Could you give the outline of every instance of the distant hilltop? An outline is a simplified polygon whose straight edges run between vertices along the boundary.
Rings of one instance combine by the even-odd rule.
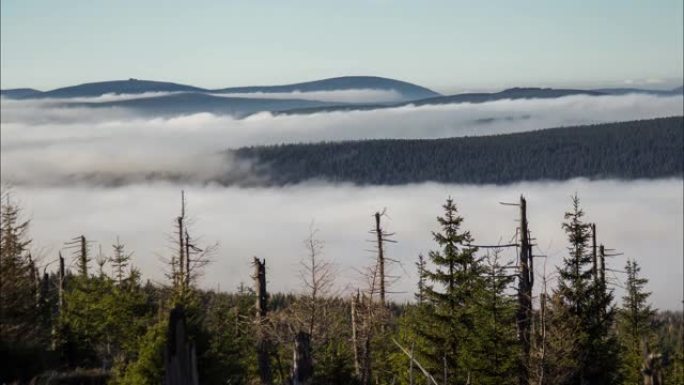
[[[28,88],[9,89],[0,91],[2,97],[9,99],[50,99],[62,107],[113,108],[126,109],[142,115],[169,116],[184,115],[206,112],[218,115],[229,115],[239,118],[262,112],[277,114],[306,114],[324,112],[380,109],[412,105],[416,106],[467,103],[480,103],[510,99],[547,99],[579,95],[592,96],[639,94],[658,96],[682,95],[684,91],[681,86],[671,90],[655,90],[632,88],[611,88],[584,90],[525,87],[517,87],[490,93],[464,93],[452,95],[444,95],[422,86],[394,79],[374,76],[345,76],[283,85],[233,87],[210,89],[177,83],[134,79],[87,83],[44,91]],[[362,96],[374,93],[376,97],[369,99]],[[334,99],[344,94],[344,99]],[[106,95],[112,97],[95,99]]]
[[[241,93],[280,93],[361,90],[383,90],[396,92],[406,100],[412,100],[440,96],[440,94],[427,88],[399,80],[373,76],[347,76],[283,85],[234,87],[215,89],[209,89],[176,83],[134,79],[96,82],[64,87],[48,91],[41,91],[27,88],[2,90],[2,95],[11,98],[57,98],[94,97],[109,94],[136,94],[156,92],[184,92],[215,93],[219,94],[228,93],[232,94]]]

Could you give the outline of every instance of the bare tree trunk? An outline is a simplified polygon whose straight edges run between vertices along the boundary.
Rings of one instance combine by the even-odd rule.
[[[65,261],[60,251],[59,256],[59,267],[58,298],[58,303],[59,311],[61,312],[64,306],[64,302],[65,280]]]
[[[384,308],[386,299],[385,274],[385,263],[383,241],[383,233],[380,222],[381,214],[377,211],[374,216],[375,218],[375,231],[377,240],[378,256],[378,266],[380,303]]]
[[[184,242],[185,250],[185,277],[180,277],[184,280],[183,284],[185,289],[190,289],[191,279],[191,243],[189,234],[186,226],[185,233],[185,244]]]
[[[270,343],[263,326],[268,311],[267,304],[266,275],[265,264],[265,260],[260,261],[258,258],[254,257],[254,265],[255,269],[254,276],[254,280],[256,295],[256,318],[258,338],[257,347],[257,358],[259,369],[260,378],[263,385],[268,385],[272,384],[272,377],[269,354],[270,348]]]
[[[592,273],[594,280],[594,282],[598,282],[598,276],[597,251],[597,242],[596,227],[595,223],[591,223],[592,243]]]
[[[529,374],[530,342],[532,311],[532,298],[533,272],[530,268],[532,259],[526,208],[526,200],[521,195],[520,200],[520,262],[520,275],[518,289],[518,310],[516,316],[516,321],[518,328],[518,336],[521,349],[521,354],[518,367],[518,379],[519,385],[529,385]]]
[[[540,357],[539,380],[539,385],[544,385],[545,383],[546,361],[545,363],[546,343],[546,289],[544,289],[544,293],[540,294],[540,318],[541,336]]]
[[[177,218],[178,238],[178,273],[176,277],[174,277],[175,284],[178,285],[183,283],[185,273],[184,269],[185,261],[185,240],[183,235],[184,223],[184,219],[182,215]]]
[[[292,377],[293,385],[305,385],[309,384],[313,374],[313,365],[310,342],[310,335],[304,332],[298,332],[295,338],[295,341],[293,357],[293,368]]]

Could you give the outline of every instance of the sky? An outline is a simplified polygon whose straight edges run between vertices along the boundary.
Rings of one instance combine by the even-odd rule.
[[[522,0],[456,1],[394,1],[390,0],[290,1],[241,0],[233,1],[149,1],[3,0],[0,4],[0,84],[1,88],[31,87],[43,90],[92,81],[134,78],[172,81],[206,87],[288,83],[344,75],[379,75],[413,82],[444,92],[524,86],[635,86],[662,88],[681,85],[683,68],[683,6],[681,0],[635,1],[621,0],[555,2]]]

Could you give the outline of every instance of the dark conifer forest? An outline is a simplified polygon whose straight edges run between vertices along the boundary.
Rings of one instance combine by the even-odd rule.
[[[386,272],[394,261],[385,246],[401,237],[384,229],[385,211],[359,220],[359,231],[371,233],[375,250],[366,269],[359,269],[362,284],[352,288],[348,282],[335,282],[335,271],[322,255],[322,243],[314,229],[306,240],[301,269],[302,291],[286,293],[269,292],[269,257],[231,256],[253,261],[254,273],[225,291],[201,289],[201,273],[211,266],[212,245],[205,245],[189,228],[184,195],[178,213],[169,213],[170,251],[158,265],[167,273],[164,282],[150,282],[136,267],[136,257],[122,239],[113,239],[111,248],[97,250],[85,234],[65,240],[64,252],[39,259],[32,254],[31,225],[9,190],[2,195],[0,258],[0,378],[2,383],[60,384],[369,384],[684,384],[683,313],[654,309],[650,304],[647,278],[630,256],[618,265],[596,234],[601,225],[587,222],[579,196],[565,202],[567,213],[556,221],[566,234],[567,251],[558,269],[541,270],[543,257],[534,250],[535,229],[527,223],[527,213],[535,204],[520,197],[511,243],[481,245],[471,234],[454,198],[447,198],[435,223],[434,248],[414,257],[419,274],[414,300],[402,303],[392,300],[392,277]],[[657,120],[660,131],[674,130],[681,119]],[[514,261],[500,257],[504,252],[515,255]],[[617,287],[624,288],[622,297],[614,294]],[[544,135],[563,135],[561,129]],[[633,123],[633,129],[640,130],[643,123]],[[612,126],[600,126],[608,135]]]
[[[676,117],[573,127],[566,127],[503,135],[425,140],[366,140],[312,144],[289,144],[261,147],[242,148],[235,151],[237,158],[255,162],[255,171],[265,183],[280,185],[312,180],[355,183],[361,185],[375,184],[388,185],[427,182],[484,184],[505,184],[522,181],[563,180],[581,177],[593,179],[610,178],[631,180],[681,176],[684,172],[684,119],[680,116]]]

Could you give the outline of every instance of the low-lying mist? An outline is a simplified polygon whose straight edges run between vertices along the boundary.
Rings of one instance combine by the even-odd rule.
[[[654,304],[661,309],[678,308],[681,297],[683,252],[683,183],[681,179],[642,182],[594,181],[576,180],[560,183],[524,183],[507,186],[473,186],[425,184],[396,187],[357,187],[346,185],[303,185],[281,188],[229,188],[214,186],[182,186],[168,183],[138,184],[115,188],[76,186],[43,187],[15,185],[13,195],[30,218],[34,254],[42,256],[41,263],[45,264],[55,259],[64,242],[82,233],[94,242],[93,253],[100,243],[107,254],[117,236],[135,253],[134,261],[145,277],[158,282],[164,282],[162,257],[169,256],[174,218],[178,215],[181,189],[185,189],[193,222],[191,230],[205,244],[220,243],[202,280],[202,287],[232,290],[241,282],[250,283],[251,257],[258,256],[267,259],[269,288],[273,291],[298,290],[301,285],[298,276],[299,261],[307,255],[302,241],[308,236],[311,224],[319,229],[318,237],[325,242],[324,257],[337,265],[336,282],[341,293],[364,283],[358,272],[373,261],[371,229],[374,211],[388,209],[384,225],[398,243],[389,245],[388,255],[402,263],[391,271],[400,278],[392,286],[393,299],[400,301],[412,298],[417,279],[414,263],[418,254],[437,248],[430,234],[438,229],[436,218],[446,197],[452,195],[465,219],[463,227],[471,230],[477,244],[509,243],[517,225],[517,207],[503,206],[498,202],[516,202],[521,193],[527,197],[530,225],[535,241],[534,254],[548,256],[534,260],[539,289],[545,262],[547,274],[553,282],[555,268],[567,253],[567,241],[561,227],[564,212],[571,207],[570,195],[578,193],[588,222],[596,222],[599,242],[624,255],[608,259],[609,269],[622,270],[627,258],[635,258],[642,266]],[[609,275],[619,302],[623,273],[610,271]],[[511,262],[515,255],[509,250],[503,253]]]
[[[275,115],[265,112],[241,119],[204,113],[172,118],[145,118],[123,109],[64,108],[55,100],[30,101],[1,100],[1,169],[3,181],[17,184],[50,185],[71,184],[78,182],[89,184],[124,184],[152,180],[167,180],[199,183],[232,173],[246,178],[250,165],[232,161],[222,150],[244,146],[285,143],[387,138],[433,138],[488,135],[526,131],[560,126],[642,119],[682,114],[684,104],[682,96],[664,97],[645,95],[625,95],[621,96],[573,96],[554,99],[508,100],[483,103],[424,106],[410,106],[368,111],[324,112],[306,115]]]
[[[252,165],[234,160],[222,150],[252,145],[378,138],[435,138],[510,133],[567,125],[632,120],[682,114],[683,97],[627,96],[579,96],[540,100],[508,100],[485,103],[393,108],[371,111],[355,111],[293,115],[256,114],[242,120],[205,113],[173,118],[145,118],[123,109],[64,108],[55,100],[25,101],[1,100],[0,155],[2,182],[13,184],[14,194],[32,220],[33,249],[48,264],[65,242],[80,233],[101,244],[106,253],[118,235],[135,254],[135,263],[150,280],[163,281],[163,264],[159,259],[169,254],[169,238],[178,209],[181,189],[187,190],[190,211],[195,218],[194,231],[207,243],[220,242],[220,247],[202,282],[205,287],[229,290],[250,279],[250,261],[253,254],[267,259],[271,289],[278,291],[297,289],[298,261],[306,254],[302,243],[313,220],[326,247],[324,255],[338,266],[338,285],[342,291],[362,283],[357,271],[372,262],[369,230],[373,212],[388,208],[387,229],[396,233],[397,245],[390,245],[389,254],[403,263],[393,269],[400,278],[393,287],[395,300],[410,299],[415,288],[415,261],[417,254],[434,248],[430,232],[438,229],[435,220],[447,195],[453,195],[478,243],[506,243],[514,233],[516,210],[497,202],[516,200],[522,192],[528,199],[531,227],[537,240],[536,254],[547,255],[547,270],[550,275],[566,253],[566,241],[560,223],[575,191],[582,197],[588,220],[598,223],[599,241],[626,254],[609,261],[609,267],[621,270],[628,256],[641,262],[657,307],[674,308],[679,301],[682,278],[682,179],[626,182],[573,180],[561,183],[525,183],[507,186],[468,186],[427,184],[390,187],[363,187],[307,184],[281,188],[225,188],[205,182],[230,173],[249,179]],[[537,259],[537,274],[542,272],[544,258]]]

